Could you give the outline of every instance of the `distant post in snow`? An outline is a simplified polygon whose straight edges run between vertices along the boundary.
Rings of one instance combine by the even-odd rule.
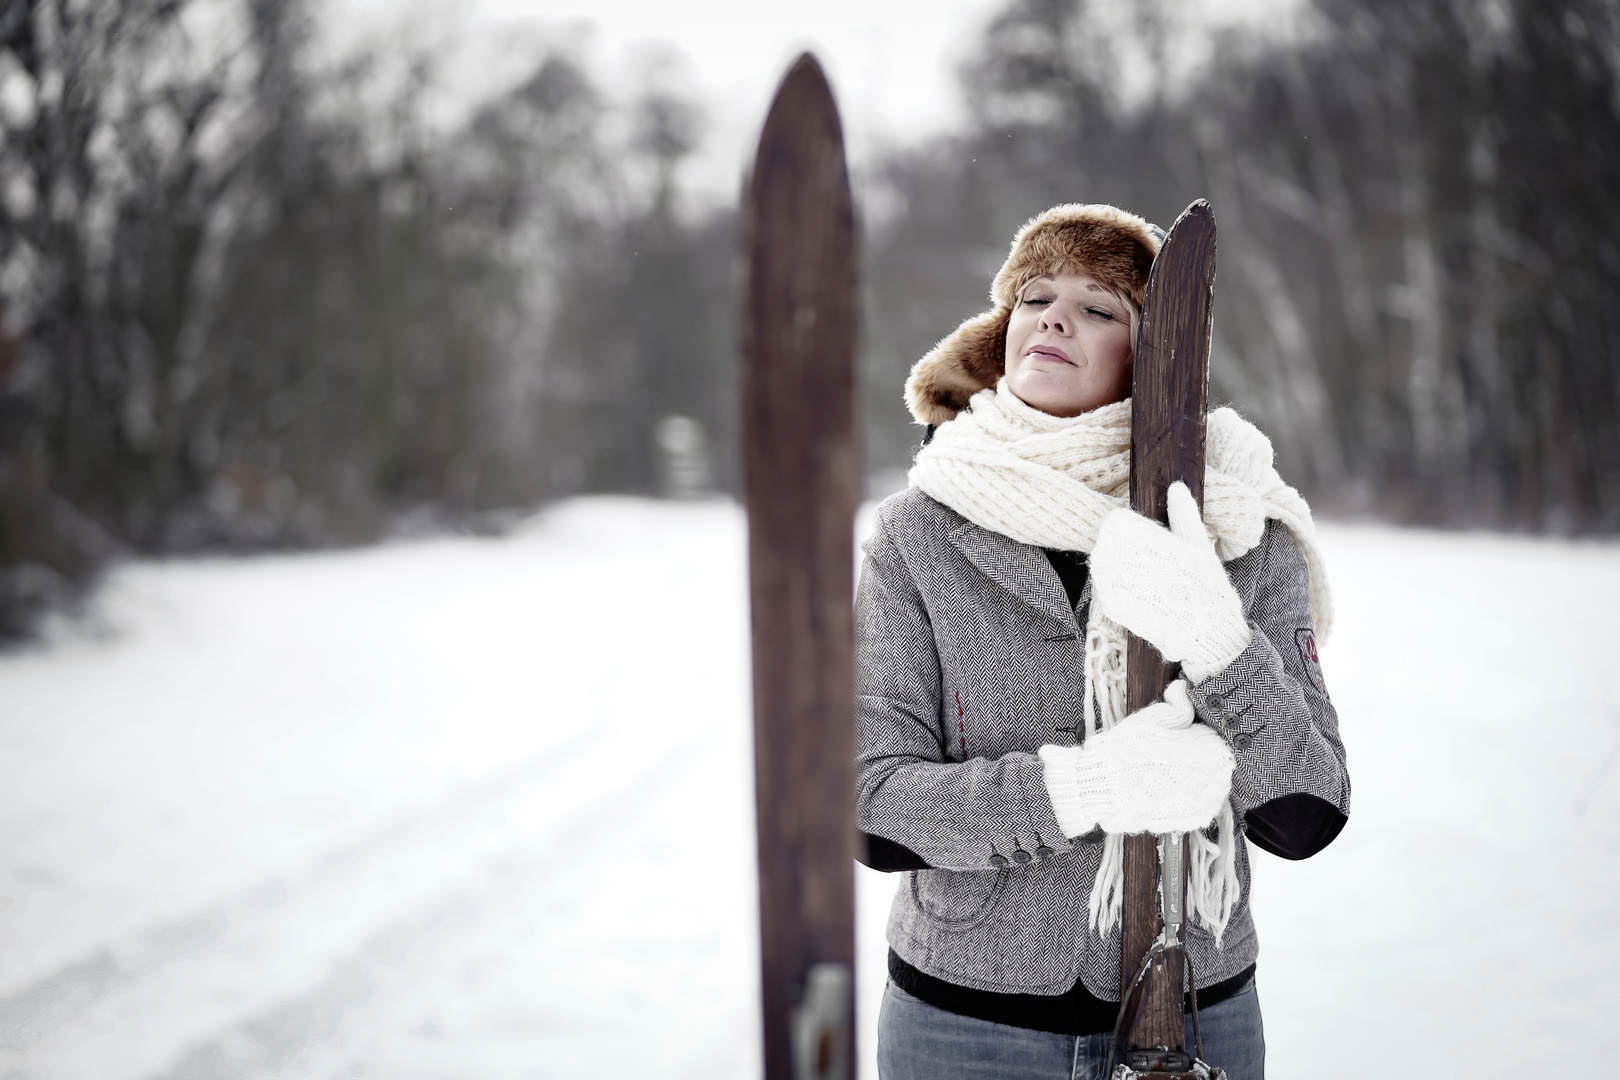
[[[769,111],[745,189],[742,246],[745,273],[741,315],[741,448],[748,521],[765,1080],[847,1080],[854,1075],[854,773],[853,524],[860,488],[856,428],[856,251],[853,214],[839,116],[823,71],[813,56],[804,53],[787,72]]]

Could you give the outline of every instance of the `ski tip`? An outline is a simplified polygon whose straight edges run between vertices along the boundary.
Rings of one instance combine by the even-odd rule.
[[[1195,200],[1180,214],[1166,234],[1150,274],[1146,295],[1153,296],[1154,282],[1160,271],[1161,265],[1185,256],[1185,248],[1205,249],[1205,256],[1210,262],[1207,273],[1213,277],[1213,259],[1217,227],[1213,210],[1207,200],[1200,198]]]
[[[1183,222],[1193,218],[1207,218],[1212,225],[1214,221],[1214,212],[1209,202],[1201,197],[1192,201],[1179,215],[1169,231],[1173,233]]]
[[[802,77],[808,77],[812,74],[821,81],[823,85],[829,85],[823,68],[813,52],[807,50],[800,53],[786,73],[783,80],[784,85],[792,80],[802,72],[807,73]]]
[[[821,105],[835,116],[837,112],[830,83],[820,62],[812,52],[806,50],[797,57],[782,78],[767,116],[767,126],[771,117],[791,109],[812,104]]]
[[[811,160],[837,163],[832,171],[842,178],[845,173],[843,136],[840,116],[831,86],[819,61],[810,51],[800,55],[788,69],[779,85],[761,128],[756,154],[744,180],[745,192],[751,190],[769,173],[792,173],[808,166]],[[774,171],[766,165],[773,161],[778,165]],[[810,167],[810,173],[816,173],[820,166]]]

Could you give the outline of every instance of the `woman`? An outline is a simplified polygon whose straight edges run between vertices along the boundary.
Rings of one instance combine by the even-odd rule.
[[[907,386],[908,406],[932,436],[918,455],[909,489],[884,502],[866,552],[857,600],[859,816],[873,867],[911,872],[897,892],[888,927],[890,980],[881,1011],[878,1058],[885,1079],[1101,1077],[1119,999],[1121,835],[1186,830],[1192,842],[1187,949],[1196,980],[1205,1058],[1235,1080],[1262,1078],[1265,1048],[1254,978],[1257,944],[1248,904],[1247,840],[1286,858],[1305,858],[1329,844],[1346,822],[1350,790],[1335,716],[1316,661],[1316,633],[1327,634],[1330,606],[1307,505],[1273,470],[1270,442],[1228,408],[1210,414],[1203,518],[1183,485],[1171,488],[1169,530],[1128,511],[1131,356],[1146,280],[1163,233],[1138,217],[1109,206],[1059,205],[1020,230],[991,290],[993,309],[965,323],[916,364]],[[1127,630],[1151,642],[1182,671],[1159,703],[1125,716],[1123,659]]]

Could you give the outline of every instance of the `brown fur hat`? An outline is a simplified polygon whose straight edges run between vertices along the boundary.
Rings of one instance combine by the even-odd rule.
[[[954,417],[977,391],[994,386],[1003,373],[1006,332],[1011,311],[1022,288],[1035,278],[1049,274],[1084,272],[1141,307],[1150,269],[1164,237],[1162,229],[1133,214],[1105,204],[1062,204],[1035,216],[1018,231],[1009,255],[990,287],[992,309],[967,320],[915,364],[905,386],[906,403],[919,424],[938,425]]]

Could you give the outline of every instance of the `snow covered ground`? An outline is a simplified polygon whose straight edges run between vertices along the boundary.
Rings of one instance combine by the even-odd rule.
[[[0,1079],[19,1080],[294,1077],[405,1080],[746,1077],[758,1071],[742,521],[734,506],[587,499],[552,510],[509,538],[421,541],[350,553],[128,565],[110,578],[87,624],[57,630],[48,646],[0,657]],[[1274,1079],[1406,1074],[1508,1078],[1573,1051],[1588,1063],[1620,1058],[1620,647],[1620,547],[1336,526],[1324,532],[1342,618],[1323,663],[1342,718],[1356,789],[1352,824],[1329,851],[1301,865],[1257,855],[1255,904],[1263,945],[1260,980]],[[863,1055],[883,978],[882,920],[894,879],[861,872]]]

